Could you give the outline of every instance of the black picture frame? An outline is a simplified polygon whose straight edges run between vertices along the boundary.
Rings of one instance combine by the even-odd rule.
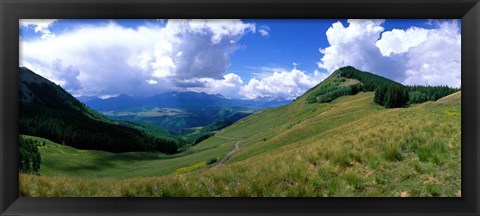
[[[317,0],[313,1],[277,0],[232,0],[228,1],[216,0],[122,0],[118,1],[106,0],[0,0],[0,44],[1,50],[0,69],[0,215],[7,215],[479,215],[480,173],[479,123],[480,49],[480,3],[476,0],[352,0]],[[461,47],[462,87],[462,150],[462,198],[456,198],[23,198],[18,195],[18,101],[19,19],[25,18],[226,18],[406,18],[457,18],[462,19],[462,43]]]

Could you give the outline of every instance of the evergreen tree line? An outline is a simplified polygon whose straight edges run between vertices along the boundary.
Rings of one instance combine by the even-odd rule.
[[[316,102],[322,103],[326,102],[330,102],[334,100],[339,97],[347,95],[354,95],[361,91],[365,91],[363,89],[363,85],[361,84],[355,84],[355,85],[339,87],[334,90],[328,92],[319,96],[318,97],[317,95]]]
[[[19,171],[23,173],[37,174],[38,175],[39,173],[41,161],[41,157],[38,148],[39,145],[45,145],[45,141],[42,144],[38,141],[20,136],[19,139]]]
[[[333,82],[321,87],[320,89],[315,91],[308,95],[307,99],[307,103],[321,103],[330,102],[334,100],[339,97],[349,95],[354,95],[358,93],[358,92],[365,91],[364,85],[361,84],[361,83],[348,86],[337,86],[338,82]]]
[[[446,86],[408,86],[386,85],[379,85],[375,90],[374,102],[387,108],[391,108],[404,107],[411,104],[422,103],[428,101],[435,101],[441,98],[451,94],[460,90],[459,88],[453,88]]]
[[[185,144],[179,139],[175,139],[150,135],[134,128],[103,122],[88,118],[83,117],[77,113],[71,113],[60,111],[41,111],[41,108],[21,105],[21,116],[19,120],[19,129],[21,134],[37,136],[49,139],[55,142],[81,149],[101,150],[118,153],[120,152],[143,151],[158,151],[166,153],[174,153]]]
[[[327,94],[330,92],[334,91],[339,88],[337,86],[335,83],[329,83],[327,84],[319,87],[315,87],[315,90],[309,94],[307,98],[306,97],[307,103],[317,103],[320,96]],[[307,92],[309,92],[308,90]]]

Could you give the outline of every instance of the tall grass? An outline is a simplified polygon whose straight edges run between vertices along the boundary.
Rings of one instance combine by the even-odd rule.
[[[260,123],[267,120],[259,113],[240,122],[242,129],[236,135],[235,124],[219,133],[225,136],[236,137],[242,141],[242,146],[226,164],[210,169],[205,168],[194,171],[199,162],[188,165],[193,171],[156,177],[137,177],[125,179],[82,179],[58,176],[50,177],[27,175],[20,175],[20,193],[24,196],[67,196],[178,197],[186,196],[191,197],[219,196],[223,197],[320,196],[336,197],[341,196],[380,196],[384,197],[427,196],[461,196],[460,150],[461,144],[460,115],[450,115],[451,112],[460,113],[460,101],[441,103],[429,102],[408,108],[396,109],[384,109],[371,103],[373,93],[360,93],[359,95],[343,97],[329,104],[303,105],[297,100],[292,106],[264,112],[268,116],[276,119],[269,127],[263,122],[263,130],[254,130],[249,121]],[[277,119],[279,113],[287,113],[286,120]],[[314,114],[307,113],[316,105]]]

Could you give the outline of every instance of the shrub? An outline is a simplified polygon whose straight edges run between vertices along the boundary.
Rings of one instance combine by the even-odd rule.
[[[207,165],[211,165],[217,162],[218,160],[216,157],[214,158],[212,158],[207,161]]]

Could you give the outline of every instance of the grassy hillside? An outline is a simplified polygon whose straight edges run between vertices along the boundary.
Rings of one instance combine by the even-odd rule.
[[[94,169],[88,171],[90,177],[114,177],[110,178],[74,178],[86,175],[70,172],[50,166],[66,160],[52,154],[61,146],[50,143],[44,148],[40,148],[40,152],[52,158],[47,160],[42,154],[41,176],[20,175],[20,191],[23,196],[460,196],[460,142],[461,134],[460,125],[461,115],[460,92],[448,97],[448,99],[414,105],[408,108],[387,109],[373,102],[374,93],[370,92],[340,97],[329,103],[306,103],[311,91],[289,105],[265,110],[251,115],[220,131],[217,135],[198,144],[178,157],[164,160],[134,160],[123,164],[108,160],[101,160],[105,165],[105,170],[94,170],[100,164],[92,163]],[[230,151],[238,140],[241,146],[225,164],[210,168],[203,163],[213,157],[220,157]],[[116,169],[123,167],[123,171],[113,174],[108,165]],[[71,153],[64,156],[73,161],[75,150]],[[133,177],[119,181],[116,177]],[[173,175],[152,177],[169,173]],[[114,157],[124,157],[119,154]]]

